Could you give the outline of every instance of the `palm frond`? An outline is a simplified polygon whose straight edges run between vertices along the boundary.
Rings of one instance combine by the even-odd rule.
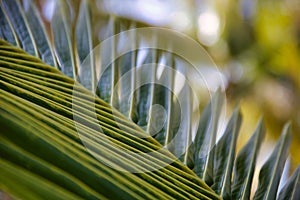
[[[179,57],[170,52],[151,49],[139,49],[146,38],[137,37],[133,32],[126,36],[130,37],[132,52],[121,54],[128,38],[107,40],[98,52],[93,49],[96,45],[94,25],[92,2],[88,0],[82,0],[76,16],[71,16],[74,9],[71,4],[61,0],[57,0],[55,12],[50,24],[53,41],[49,37],[34,1],[29,0],[23,5],[17,0],[1,0],[0,9],[0,37],[12,44],[21,48],[35,57],[30,56],[18,49],[1,42],[0,56],[1,98],[1,123],[1,169],[0,176],[12,181],[5,183],[0,181],[1,189],[19,197],[25,192],[28,198],[40,199],[42,194],[48,194],[50,190],[59,190],[58,194],[67,198],[101,199],[105,197],[109,198],[152,199],[198,199],[219,198],[212,190],[225,199],[246,199],[250,197],[257,155],[265,132],[261,121],[249,141],[235,158],[236,145],[241,119],[238,109],[235,110],[225,132],[220,141],[216,144],[217,128],[224,98],[221,91],[217,92],[204,110],[200,119],[193,119],[192,111],[193,98],[186,83],[176,95],[170,89],[178,87],[174,71],[179,70],[183,75],[187,75],[188,64],[181,62]],[[278,193],[278,199],[297,199],[299,195],[299,170],[297,170],[279,193],[278,186],[290,143],[290,129],[285,128],[281,138],[271,156],[260,171],[260,181],[258,189],[254,195],[254,199],[275,199]],[[110,15],[102,31],[108,37],[126,30],[138,27],[136,22]],[[108,167],[98,160],[106,161],[110,166],[121,170],[146,171],[151,172],[134,174],[119,172]],[[152,154],[140,156],[124,153],[124,150],[136,153],[156,152]],[[153,111],[155,104],[164,108],[166,113]],[[149,39],[154,44],[159,42],[156,34]],[[144,70],[141,65],[151,65],[152,71]],[[161,125],[156,119],[165,117],[165,122]],[[169,149],[157,152],[161,144]],[[165,65],[170,66],[172,72],[160,67]],[[56,194],[49,194],[49,198],[56,199]],[[68,78],[57,71],[55,67],[61,70]],[[110,139],[99,136],[99,131]],[[20,188],[19,192],[14,190],[14,186]],[[35,148],[44,150],[36,153]],[[142,82],[152,82],[142,86]],[[182,116],[187,121],[182,124]],[[7,172],[15,169],[15,174]],[[180,138],[171,143],[176,136]],[[42,62],[52,65],[53,69]],[[66,160],[66,164],[61,164],[62,160]],[[212,189],[200,180],[204,180]],[[72,79],[77,80],[84,88]],[[193,129],[196,124],[199,128]],[[84,147],[88,147],[88,153]]]
[[[49,66],[43,64],[40,60],[30,56],[19,50],[1,42],[1,50],[9,49],[6,55],[6,59],[1,59],[1,85],[1,125],[3,129],[1,133],[1,152],[5,170],[15,168],[26,175],[18,179],[29,176],[31,180],[35,180],[37,174],[42,181],[51,182],[48,187],[46,182],[39,186],[46,185],[45,189],[54,184],[61,193],[67,190],[66,195],[77,195],[82,198],[99,199],[102,195],[111,199],[166,199],[207,198],[219,199],[206,184],[196,177],[191,170],[176,160],[176,158],[135,125],[123,118],[118,118],[114,113],[109,105],[91,94],[90,92]],[[32,192],[39,192],[35,185],[25,182]],[[19,193],[5,187],[2,188],[15,195],[22,198]],[[81,95],[72,99],[74,90]],[[93,118],[93,105],[96,109],[96,119]],[[53,177],[45,173],[52,168]],[[134,174],[125,171],[135,171],[140,173]],[[5,184],[5,179],[1,179],[1,185]],[[60,179],[70,183],[65,185]],[[55,86],[48,82],[56,82]],[[32,169],[36,174],[29,173]],[[75,189],[82,185],[81,190]],[[7,178],[12,177],[8,173]],[[15,176],[12,180],[18,180]],[[12,182],[12,186],[17,182]],[[71,179],[74,183],[70,184]]]

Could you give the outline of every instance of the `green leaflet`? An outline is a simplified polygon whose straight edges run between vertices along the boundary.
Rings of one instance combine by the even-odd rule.
[[[137,68],[137,82],[139,86],[138,88],[137,95],[136,105],[137,109],[137,120],[138,118],[137,124],[141,127],[146,131],[149,131],[151,128],[150,122],[151,118],[152,110],[150,109],[154,103],[155,98],[156,84],[156,75],[158,56],[158,51],[153,49],[144,49],[139,51],[137,55],[137,59],[142,63],[137,63],[137,66],[148,66],[146,67]],[[152,42],[155,43],[156,41],[156,36],[153,36]]]
[[[2,120],[7,119],[11,127],[16,127],[18,130],[14,129],[5,135],[5,137],[10,137],[9,139],[18,145],[33,154],[56,166],[62,170],[66,171],[73,176],[87,184],[93,189],[110,198],[114,198],[112,192],[116,191],[115,198],[121,198],[121,195],[128,198],[139,199],[141,194],[135,194],[129,189],[132,185],[128,187],[121,185],[125,180],[122,181],[121,177],[117,175],[111,170],[104,166],[98,170],[89,163],[86,156],[81,153],[69,144],[61,141],[54,137],[55,130],[49,130],[49,126],[41,124],[35,121],[27,115],[25,119],[21,114],[26,114],[19,111],[13,111],[26,121],[23,121],[15,116],[11,117],[11,113],[5,115],[2,110],[1,115]],[[18,138],[18,140],[13,141],[12,138]],[[18,121],[13,121],[13,119],[18,119]],[[106,192],[110,192],[107,195]]]
[[[76,25],[76,43],[78,54],[79,58],[81,64],[89,53],[90,53],[93,48],[93,43],[92,16],[92,12],[91,5],[90,1],[86,0],[82,0],[80,5],[78,17]]]
[[[83,0],[80,5],[78,18],[76,26],[76,45],[77,53],[79,60],[79,70],[78,74],[80,83],[86,88],[95,93],[96,89],[97,82],[96,77],[95,58],[93,50],[93,41],[92,18],[92,14],[91,3],[87,0]]]
[[[281,190],[277,199],[280,200],[286,200],[290,199],[291,200],[295,200],[300,199],[300,189],[299,191],[300,185],[300,167],[298,167],[293,174],[289,179]]]
[[[4,10],[2,10],[8,14],[6,14],[9,18],[10,22],[14,28],[16,34],[19,39],[22,48],[31,55],[38,56],[38,51],[33,37],[32,32],[27,21],[23,10],[21,7],[19,0],[1,0],[1,5]]]
[[[5,181],[5,183],[1,181],[0,186],[4,191],[8,192],[15,197],[18,198],[37,200],[46,198],[51,200],[62,199],[83,199],[55,185],[50,182],[43,179],[29,171],[25,170],[20,167],[13,164],[1,158],[0,161],[0,179]]]
[[[271,200],[276,198],[277,191],[280,179],[288,153],[288,151],[291,141],[291,129],[289,124],[287,124],[284,128],[282,132],[282,136],[281,137],[277,143],[276,146],[271,155],[263,166],[260,171],[259,178],[259,183],[257,191],[255,193],[254,198],[255,200],[262,199],[267,200]]]
[[[76,179],[60,169],[53,165],[27,152],[6,139],[2,137],[1,140],[0,152],[1,158],[5,159],[12,163],[19,166],[23,166],[25,170],[35,171],[35,175],[37,175],[46,179],[50,182],[56,182],[57,186],[65,189],[70,191],[75,194],[85,199],[100,199],[104,198],[102,195],[98,194],[94,191],[87,187],[87,185],[83,184],[80,180]]]
[[[176,97],[178,102],[178,107],[174,106],[175,108],[171,114],[170,119],[173,123],[171,124],[172,128],[168,128],[173,132],[173,138],[170,145],[174,145],[172,153],[175,155],[186,165],[190,162],[191,156],[189,153],[188,149],[193,140],[192,136],[193,108],[194,103],[193,101],[194,96],[194,92],[190,85],[189,80],[184,77],[184,84],[182,88],[179,92]],[[182,62],[178,59],[175,59],[174,66],[176,72],[169,72],[171,77],[176,73],[175,78],[183,75],[186,76],[188,71],[184,62]],[[173,86],[178,88],[178,83],[174,82],[177,80],[172,80],[174,81]],[[177,124],[174,119],[177,114],[179,121]],[[178,110],[176,111],[176,107]]]
[[[213,167],[214,155],[211,150],[214,148],[216,142],[217,128],[222,107],[225,97],[222,93],[220,89],[219,89],[212,98],[209,104],[205,108],[202,114],[200,119],[198,128],[195,139],[190,149],[191,149],[193,156],[193,169],[198,176],[204,180],[210,185],[213,181]]]
[[[260,121],[253,135],[247,144],[240,150],[238,155],[235,161],[234,170],[234,176],[232,188],[232,198],[235,199],[241,199],[245,200],[250,198],[251,189],[254,172],[255,169],[257,156],[261,146],[265,134],[265,130],[262,119]]]
[[[168,68],[163,68],[166,66],[174,66],[174,58],[172,54],[168,52],[159,52],[159,57],[158,66],[156,74],[157,79],[157,83],[154,96],[155,98],[154,104],[156,104],[156,109],[155,113],[152,113],[151,120],[152,124],[148,126],[153,127],[151,132],[152,132],[156,140],[160,142],[161,144],[165,146],[173,153],[175,152],[175,144],[170,145],[171,139],[172,141],[174,135],[172,126],[175,122],[175,116],[181,114],[180,109],[177,114],[172,111],[179,99],[175,98],[173,91],[174,89],[174,80],[175,74],[172,67],[172,71]],[[162,72],[158,78],[158,71]]]
[[[70,7],[66,1],[62,0],[56,0],[55,3],[55,9],[53,17],[51,21],[51,26],[55,49],[56,54],[59,65],[60,70],[67,76],[77,80],[77,72],[76,61],[75,61],[72,28],[72,23]]]
[[[9,22],[8,17],[5,11],[4,11],[2,3],[0,5],[0,38],[3,39],[16,46],[20,46],[18,39],[10,21]]]
[[[232,171],[234,160],[235,155],[236,143],[242,118],[239,112],[238,108],[236,108],[233,113],[231,118],[228,124],[224,134],[216,145],[213,150],[215,154],[214,157],[214,173],[212,189],[222,196],[225,200],[231,198],[231,183]]]
[[[110,16],[107,24],[107,28],[105,31],[107,40],[102,45],[102,46],[97,48],[98,51],[94,51],[95,55],[100,57],[101,60],[100,65],[100,69],[97,75],[99,76],[99,80],[98,80],[96,93],[100,98],[114,106],[118,106],[118,100],[115,94],[115,86],[117,82],[119,76],[115,58],[116,54],[116,42],[113,36],[118,33],[118,29],[120,24],[119,20],[114,16]],[[106,58],[104,62],[102,58]]]
[[[46,63],[51,66],[53,66],[57,68],[57,65],[55,57],[52,46],[47,33],[46,31],[39,12],[35,5],[34,0],[24,0],[24,11],[31,31],[36,43],[37,49],[39,53],[39,57]]]
[[[120,89],[118,93],[119,99],[119,105],[118,110],[130,119],[135,122],[137,121],[137,112],[136,107],[137,93],[136,89],[137,69],[136,70],[137,64],[137,52],[136,47],[137,49],[136,32],[132,32],[128,37],[124,36],[123,40],[126,41],[128,40],[133,41],[130,47],[132,51],[127,53],[119,58],[117,62],[119,69],[120,77],[125,77],[118,80],[119,87]],[[130,22],[129,29],[137,28],[135,22]],[[121,30],[127,30],[124,24]]]

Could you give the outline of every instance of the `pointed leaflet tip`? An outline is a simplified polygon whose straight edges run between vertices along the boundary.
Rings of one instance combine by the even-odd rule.
[[[263,124],[263,119],[261,118],[258,123],[257,127],[254,133],[248,142],[240,151],[235,161],[234,168],[234,176],[232,190],[232,198],[235,199],[249,199],[250,197],[252,183],[256,162],[257,156],[261,146],[263,139],[265,135],[265,128]]]
[[[284,166],[286,160],[288,155],[288,151],[290,146],[291,140],[291,123],[287,123],[284,127],[282,134],[279,140],[276,145],[276,146],[271,155],[263,166],[260,171],[259,178],[259,183],[257,191],[256,191],[254,196],[254,200],[263,199],[268,200],[275,199],[277,192],[279,183]]]
[[[293,174],[288,180],[284,186],[281,190],[278,197],[278,200],[285,200],[287,199],[296,200],[300,199],[300,166],[298,166],[298,167]]]
[[[213,183],[212,188],[215,192],[219,194],[225,199],[231,195],[231,180],[233,165],[235,154],[236,147],[236,143],[240,127],[242,119],[241,113],[239,111],[239,107],[236,107],[228,124],[225,133],[217,144],[215,150],[214,161],[214,165]]]

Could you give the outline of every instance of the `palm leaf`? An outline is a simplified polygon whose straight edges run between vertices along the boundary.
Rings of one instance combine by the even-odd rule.
[[[0,174],[1,180],[5,179],[6,181],[4,185],[1,181],[0,187],[5,191],[15,195],[15,197],[20,197],[26,199],[43,199],[47,195],[47,199],[61,199],[59,198],[68,199],[83,199],[78,196],[69,192],[64,189],[57,186],[48,181],[42,179],[35,174],[11,163],[6,161],[7,160],[0,159],[0,164],[1,162],[0,169],[1,169]],[[105,199],[103,196],[101,199]],[[18,154],[21,155],[23,154]]]
[[[13,163],[12,167],[17,164],[27,173],[32,169],[41,169],[35,173],[56,185],[62,184],[56,179],[43,172],[43,167],[54,166],[54,173],[63,173],[64,181],[75,180],[70,186],[66,185],[64,189],[83,198],[97,198],[102,195],[108,198],[127,199],[152,198],[161,199],[210,198],[219,199],[201,180],[196,178],[190,170],[178,161],[167,151],[162,149],[159,153],[154,151],[161,148],[157,142],[149,137],[138,128],[131,129],[136,126],[121,117],[116,121],[110,120],[119,117],[109,114],[113,111],[106,103],[92,96],[90,92],[78,85],[74,85],[73,80],[63,76],[55,69],[43,64],[39,60],[27,55],[23,52],[2,42],[1,50],[9,48],[6,58],[1,58],[1,86],[1,127],[7,127],[1,136],[1,153],[6,161]],[[91,110],[95,100],[97,106],[105,107],[106,111],[97,109],[97,114],[100,124],[92,118],[93,114]],[[125,173],[106,166],[106,164],[118,169],[147,171],[159,169],[148,173]],[[138,154],[136,158],[130,154],[124,153],[126,149],[133,152],[154,152],[150,154]],[[65,87],[68,85],[81,95],[72,99],[73,91]],[[84,132],[81,138],[87,146],[82,146],[78,133]],[[80,190],[74,189],[77,185],[87,185]],[[11,194],[21,197],[19,193],[8,190]],[[26,183],[30,189],[35,191],[35,186]],[[28,157],[25,162],[20,162],[20,157]],[[74,125],[73,117],[80,120]],[[46,84],[50,81],[56,82],[56,85]],[[84,102],[85,107],[78,107],[82,102]],[[18,78],[18,73],[22,77],[26,79]],[[102,130],[100,136],[98,130]],[[91,150],[86,151],[85,147]],[[118,126],[123,126],[121,130]],[[87,99],[91,99],[90,103]],[[166,162],[170,162],[169,166]]]
[[[129,35],[120,34],[131,37],[133,51],[122,56],[122,47],[128,38],[118,39],[110,38],[99,51],[91,51],[95,45],[93,25],[99,18],[94,20],[90,0],[82,0],[77,15],[72,16],[73,5],[67,1],[56,1],[57,8],[51,22],[54,47],[51,47],[50,41],[34,2],[29,0],[22,7],[18,0],[2,0],[0,7],[0,37],[34,55],[49,64],[58,62],[58,67],[62,72],[83,84],[89,91],[57,71],[45,65],[38,59],[28,56],[22,51],[2,43],[0,51],[1,100],[8,108],[1,110],[1,127],[31,142],[24,144],[14,140],[6,130],[1,136],[1,154],[5,168],[0,175],[9,177],[12,181],[6,184],[0,183],[2,189],[20,198],[21,193],[14,190],[20,180],[27,187],[19,186],[20,190],[33,198],[33,191],[40,191],[46,194],[51,189],[57,190],[64,195],[71,195],[75,198],[102,199],[103,195],[110,198],[120,198],[124,197],[150,199],[195,199],[219,198],[181,162],[175,161],[176,157],[166,150],[156,152],[161,147],[159,143],[165,146],[210,185],[218,193],[226,199],[234,198],[245,199],[249,196],[256,156],[261,144],[259,140],[263,135],[263,127],[261,123],[247,144],[234,159],[238,129],[240,125],[240,116],[236,109],[224,135],[215,147],[215,141],[223,97],[219,91],[205,109],[199,122],[190,115],[192,99],[186,84],[178,94],[183,102],[188,102],[181,108],[173,93],[159,84],[165,85],[172,89],[176,88],[176,75],[164,69],[158,79],[159,66],[155,64],[151,73],[141,70],[138,65],[156,63],[170,66],[186,75],[184,69],[187,64],[171,53],[152,49],[138,49],[146,38],[136,37],[133,30]],[[280,139],[281,149],[273,152],[273,159],[268,160],[259,175],[270,182],[262,180],[254,198],[269,199],[276,198],[272,193],[276,195],[284,158],[288,148],[289,139]],[[111,15],[107,24],[108,29],[104,29],[107,38],[125,30],[137,27],[137,23]],[[67,158],[68,164],[62,167],[54,158],[47,160],[42,152],[34,152],[28,147],[38,145],[31,139],[46,141],[48,150],[56,148],[52,155],[60,155],[61,160]],[[280,193],[280,199],[297,197],[297,185],[299,178],[297,171]],[[110,169],[98,160],[103,160],[110,165],[118,169],[138,171],[152,171],[148,173],[124,174]],[[156,116],[152,106],[161,105],[167,114]],[[74,163],[84,168],[79,175],[70,169]],[[160,130],[155,118],[166,116],[166,120]],[[194,123],[199,124],[195,140],[191,136]],[[150,78],[152,83],[136,89],[140,82]],[[169,143],[178,135],[183,137],[174,145]],[[100,58],[107,58],[108,63],[95,64]],[[157,43],[159,38],[155,34],[150,42]],[[189,121],[180,126],[182,115]],[[8,169],[17,170],[17,174],[5,173]],[[113,174],[116,181],[107,177],[104,173]],[[22,133],[33,133],[34,137],[26,137]],[[154,135],[155,140],[145,133],[143,129]],[[142,153],[142,155],[124,153],[124,150],[136,153]],[[114,106],[125,115],[110,107],[107,103]],[[88,174],[90,182],[86,182],[84,173]],[[23,124],[31,124],[33,129],[29,129]],[[128,79],[119,79],[128,73]],[[107,102],[96,98],[95,93]],[[43,130],[43,135],[38,135],[38,130]],[[274,156],[278,156],[277,161],[274,165]],[[96,185],[103,185],[104,189],[100,189]],[[27,179],[37,181],[36,185]],[[145,152],[155,152],[149,156]],[[54,199],[56,194],[48,194]],[[55,137],[59,138],[64,142],[59,142]],[[24,174],[25,180],[19,177]],[[235,173],[233,177],[233,162]],[[32,173],[33,168],[38,171]],[[22,157],[27,158],[25,163]],[[127,119],[135,122],[138,126]]]
[[[264,199],[268,200],[275,199],[276,197],[278,187],[282,171],[283,171],[284,165],[287,158],[288,152],[289,147],[291,142],[291,131],[290,126],[288,123],[284,128],[282,135],[271,155],[263,166],[260,171],[259,179],[259,183],[257,191],[255,192],[254,199]]]
[[[24,12],[26,16],[31,31],[34,38],[39,55],[40,58],[46,63],[57,68],[56,58],[55,57],[54,52],[51,46],[51,42],[50,41],[44,25],[39,12],[33,0],[24,0]]]
[[[231,199],[231,184],[232,172],[234,160],[236,145],[238,134],[241,123],[241,116],[238,109],[236,108],[233,113],[231,118],[228,124],[224,134],[213,150],[215,154],[214,157],[214,163],[213,167],[214,171],[214,176],[212,188],[225,199]]]
[[[101,60],[101,64],[100,68],[99,77],[98,87],[96,93],[99,97],[103,99],[110,104],[115,106],[119,106],[118,101],[115,90],[118,90],[114,86],[119,87],[116,85],[119,75],[119,71],[116,65],[116,60],[115,60],[117,52],[117,45],[115,39],[114,35],[119,33],[118,30],[120,27],[120,21],[114,16],[110,16],[109,20],[107,25],[106,34],[105,34],[108,39],[103,42],[101,48],[94,50],[94,53],[100,55],[100,58],[106,58]]]
[[[10,22],[13,26],[14,30],[18,37],[20,42],[21,42],[21,46],[24,50],[32,55],[38,56],[38,52],[32,33],[26,18],[23,10],[21,7],[19,0],[1,0],[1,4],[4,9],[4,11],[9,18]]]
[[[20,46],[18,39],[10,21],[8,18],[7,14],[4,10],[2,2],[0,5],[0,38],[1,38],[16,46]]]
[[[165,119],[163,126],[160,131],[156,134],[155,138],[163,145],[166,146],[171,142],[174,137],[173,132],[173,128],[174,130],[173,124],[176,124],[176,117],[180,114],[173,111],[176,106],[178,101],[175,97],[174,92],[173,94],[174,86],[175,71],[167,70],[166,69],[162,71],[160,79],[160,84],[161,82],[162,87],[158,87],[157,95],[157,104],[163,106],[163,107],[165,111],[165,115],[163,119]],[[162,67],[164,66],[174,66],[174,58],[173,58],[171,53],[165,52],[160,56],[161,60],[158,67],[164,68]],[[168,150],[172,150],[172,146],[168,146]]]
[[[93,54],[93,36],[92,32],[93,32],[92,28],[91,5],[89,1],[84,0],[81,3],[76,29],[76,46],[80,64],[79,62],[80,67],[78,75],[79,75],[79,79],[83,86],[95,93],[96,90],[96,83],[97,85],[96,76],[95,60]]]
[[[203,112],[201,117],[196,135],[195,140],[191,147],[193,154],[194,154],[193,163],[194,170],[197,175],[208,183],[212,184],[213,180],[213,167],[214,155],[211,151],[214,147],[216,142],[217,130],[218,123],[221,110],[225,96],[223,95],[221,91],[218,91],[212,98],[211,102],[206,106]]]
[[[264,137],[265,131],[265,130],[262,119],[260,121],[255,132],[243,149],[241,149],[235,161],[234,168],[234,176],[232,188],[232,198],[235,199],[249,199],[250,197],[252,183],[256,162],[257,156],[261,146]]]
[[[144,130],[150,132],[151,128],[150,120],[152,120],[152,111],[151,109],[154,104],[155,99],[155,95],[157,87],[156,82],[156,74],[158,58],[158,53],[156,50],[146,49],[145,50],[138,52],[137,56],[140,61],[137,65],[138,66],[148,65],[148,68],[137,68],[136,74],[136,81],[138,86],[140,86],[137,91],[136,108],[137,106],[137,117],[138,119],[137,124],[143,128]],[[156,36],[153,36],[152,41],[153,43],[157,42]],[[138,45],[142,41],[137,41]]]
[[[299,189],[300,185],[300,167],[298,167],[293,174],[289,179],[281,190],[278,197],[278,200],[286,200],[288,199],[295,200],[300,198],[300,193]]]
[[[120,57],[117,61],[119,67],[119,71],[121,79],[118,80],[119,87],[118,96],[119,101],[118,104],[118,110],[125,115],[129,119],[135,122],[137,121],[137,111],[136,107],[137,95],[136,87],[137,73],[136,64],[137,66],[137,51],[135,50],[137,47],[136,34],[133,30],[129,36],[121,39],[121,41],[125,41],[129,40],[133,42],[130,47],[132,51]],[[129,29],[134,29],[136,25],[133,21],[130,25]],[[124,27],[120,30],[127,30]],[[118,42],[121,43],[123,42]]]
[[[54,14],[51,22],[52,34],[53,34],[55,50],[60,69],[63,73],[72,78],[77,79],[77,70],[75,58],[74,53],[74,49],[73,38],[71,34],[73,30],[71,13],[71,9],[67,2],[68,1],[57,0],[59,1],[55,1],[55,5]]]

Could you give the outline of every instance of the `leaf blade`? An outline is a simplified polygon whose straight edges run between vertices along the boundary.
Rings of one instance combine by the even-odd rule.
[[[18,49],[11,47],[7,56],[12,56],[11,58],[1,57],[0,61],[1,65],[0,72],[1,79],[0,84],[0,97],[1,105],[6,105],[0,108],[0,122],[8,125],[15,131],[9,131],[5,137],[22,147],[26,147],[33,154],[52,163],[83,181],[97,191],[101,190],[106,197],[137,199],[160,199],[185,198],[184,193],[191,197],[220,199],[207,186],[190,172],[186,167],[175,160],[171,165],[166,165],[167,170],[162,169],[155,177],[160,177],[161,182],[146,174],[122,173],[112,169],[101,162],[97,162],[92,156],[88,154],[79,139],[77,130],[74,126],[74,116],[80,116],[85,121],[80,124],[85,129],[92,129],[100,123],[106,134],[114,139],[122,139],[122,143],[137,147],[136,150],[150,151],[160,149],[158,143],[152,138],[139,138],[135,135],[148,135],[138,129],[134,130],[127,127],[121,127],[130,132],[122,131],[120,127],[115,127],[115,122],[104,117],[102,111],[105,106],[108,113],[112,114],[112,108],[101,100],[96,98],[87,90],[75,84],[73,80],[63,75],[57,70],[26,54]],[[92,120],[88,108],[79,108],[81,112],[72,112],[73,92],[75,88],[79,89],[80,94],[87,94],[76,98],[80,102],[87,99],[94,105],[89,108],[94,109],[95,101],[103,107],[97,111],[99,120]],[[155,154],[158,156],[151,156],[151,163],[155,160],[162,163],[166,160],[172,158],[171,154],[163,150]],[[110,154],[104,154],[109,158],[124,160],[121,156],[115,157]],[[68,130],[60,124],[65,122],[70,121]],[[5,42],[0,41],[1,47],[1,53],[5,50]],[[55,84],[49,84],[49,79],[53,79]],[[128,161],[121,164],[127,165],[132,161]],[[183,188],[177,187],[183,183]],[[62,91],[62,87],[57,86],[67,87]],[[97,188],[100,184],[103,188]],[[103,155],[98,153],[99,158]],[[97,136],[102,135],[97,132]],[[157,189],[160,193],[155,192]],[[153,186],[156,190],[152,190]]]
[[[231,118],[227,126],[224,134],[221,138],[217,144],[214,150],[215,155],[214,156],[214,179],[213,177],[214,182],[211,187],[216,193],[221,195],[225,199],[229,199],[231,195],[231,181],[232,171],[235,153],[236,143],[242,118],[238,108],[236,108],[233,113]]]
[[[80,68],[79,69],[79,81],[88,89],[95,94],[97,81],[96,78],[95,59],[93,51],[93,44],[92,19],[91,20],[92,11],[90,2],[86,0],[82,0],[80,6],[79,11],[79,15],[76,24],[76,45],[77,53],[79,61]]]
[[[260,149],[265,133],[265,129],[262,120],[260,120],[255,131],[253,135],[245,146],[240,151],[235,161],[234,168],[234,176],[232,190],[232,198],[235,199],[250,199],[251,187],[256,161],[258,153]]]
[[[219,116],[221,112],[221,109],[225,99],[225,95],[223,95],[220,88],[214,95],[208,105],[206,106],[200,119],[198,128],[193,146],[194,150],[194,163],[195,167],[194,170],[197,175],[208,183],[212,183],[213,173],[213,166],[214,154],[209,152],[213,149],[216,142],[217,128],[219,120]]]
[[[31,54],[31,55],[38,56],[38,52],[32,33],[30,29],[24,13],[19,1],[17,0],[1,0],[1,4],[2,4],[5,11],[9,17],[9,19],[18,37],[22,47],[25,51]]]
[[[8,19],[8,17],[6,13],[3,9],[4,9],[2,4],[0,4],[0,38],[1,38],[7,41],[15,46],[20,46],[17,36],[13,28],[11,23]]]
[[[300,166],[298,166],[298,167],[293,174],[289,179],[281,190],[278,197],[278,200],[286,200],[290,199],[292,200],[296,200],[300,198],[300,189],[299,191],[300,185]]]
[[[49,37],[45,29],[44,23],[43,23],[39,12],[33,0],[24,0],[24,12],[28,22],[31,31],[36,42],[37,49],[39,53],[39,57],[46,63],[57,68],[56,58],[55,57],[51,44]]]
[[[254,200],[262,199],[267,200],[271,200],[276,198],[277,191],[280,179],[288,153],[288,151],[291,141],[291,131],[290,124],[286,124],[282,132],[282,135],[277,143],[275,148],[270,156],[266,162],[263,166],[260,171],[258,188],[255,193],[254,198]]]
[[[51,28],[54,42],[55,52],[58,62],[59,68],[64,74],[73,79],[77,81],[77,70],[75,58],[73,49],[74,49],[72,34],[72,24],[71,13],[70,8],[66,1],[59,0],[55,2],[55,7],[53,17],[51,21]]]

